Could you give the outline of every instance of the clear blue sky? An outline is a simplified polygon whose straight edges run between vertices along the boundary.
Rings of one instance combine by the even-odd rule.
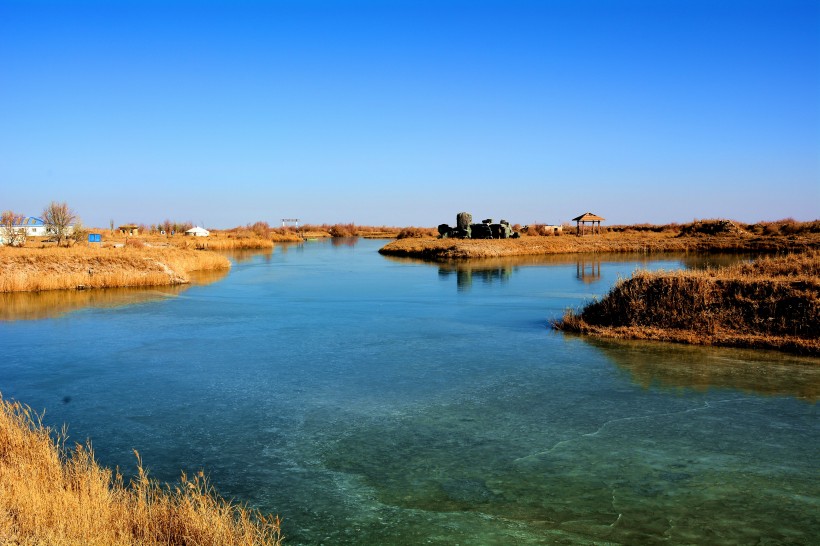
[[[611,223],[666,222],[719,217],[749,222],[792,217],[803,220],[820,218],[820,3],[816,0],[675,0],[457,1],[453,0],[315,1],[0,1],[0,208],[36,216],[52,200],[68,202],[88,225],[157,222],[167,218],[221,228],[292,217],[311,222],[433,226],[453,222],[458,211],[521,223],[566,221],[587,210],[602,215]]]

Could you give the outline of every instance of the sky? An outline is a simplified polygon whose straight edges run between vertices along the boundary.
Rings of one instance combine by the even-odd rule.
[[[415,226],[454,224],[457,212],[518,223],[563,223],[587,210],[605,217],[610,224],[689,222],[695,219],[726,218],[742,221],[820,219],[820,2],[813,0],[475,0],[87,1],[0,0],[0,209],[36,216],[52,201],[67,202],[87,226],[185,220],[211,228],[230,228],[264,220],[278,226],[282,218],[299,218],[301,223]]]

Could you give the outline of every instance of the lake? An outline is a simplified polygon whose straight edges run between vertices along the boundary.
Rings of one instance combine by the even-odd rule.
[[[283,516],[286,544],[638,544],[808,544],[820,538],[819,434],[816,402],[820,391],[820,360],[756,351],[690,347],[644,342],[603,342],[551,331],[548,321],[594,297],[637,268],[701,267],[706,260],[697,256],[568,256],[438,264],[383,257],[376,252],[386,241],[330,240],[278,247],[273,252],[235,254],[231,273],[201,278],[190,286],[151,290],[3,296],[0,329],[0,393],[46,411],[44,422],[57,428],[67,422],[71,441],[92,440],[99,462],[133,474],[136,448],[152,476],[168,482],[203,468],[222,495]]]

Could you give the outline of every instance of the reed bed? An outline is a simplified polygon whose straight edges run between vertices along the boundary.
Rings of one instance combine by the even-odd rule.
[[[118,472],[102,467],[96,462],[90,445],[77,445],[72,449],[67,448],[65,432],[56,434],[25,406],[0,398],[0,544],[58,546],[118,546],[247,545],[273,546],[281,544],[280,519],[222,499],[201,472],[191,478],[183,474],[178,485],[161,485],[149,476],[138,457],[138,475],[127,484]]]
[[[400,230],[395,236],[397,239],[414,238],[423,238],[436,237],[438,233],[437,228],[428,228],[411,226]]]
[[[182,284],[189,282],[189,273],[193,271],[227,269],[231,265],[227,258],[215,253],[175,247],[155,247],[127,245],[119,248],[93,248],[82,246],[67,248],[16,248],[0,247],[0,292],[35,291],[84,288],[136,287]]]
[[[274,244],[273,240],[250,236],[216,235],[218,236],[200,237],[188,237],[173,242],[175,247],[201,250],[210,250],[215,251],[265,249],[273,248]]]
[[[577,237],[573,235],[551,236],[530,236],[517,239],[474,240],[469,239],[405,238],[394,241],[379,249],[382,254],[396,256],[413,257],[438,261],[509,256],[538,255],[569,253],[616,253],[705,252],[711,251],[734,252],[792,252],[820,248],[820,234],[811,234],[799,236],[747,236],[731,235],[708,237],[698,236],[682,237],[676,232],[643,232],[614,232]]]
[[[561,330],[613,338],[652,339],[686,343],[775,349],[815,356],[820,355],[820,251],[810,251],[802,254],[759,259],[751,263],[698,271],[654,272],[638,271],[630,278],[620,280],[605,297],[588,305],[579,311],[569,310],[554,326]]]

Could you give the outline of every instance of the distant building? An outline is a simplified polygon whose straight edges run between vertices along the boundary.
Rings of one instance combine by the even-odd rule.
[[[38,237],[43,237],[49,235],[44,222],[42,219],[35,217],[24,217],[21,221],[15,225],[20,228],[24,228],[27,236]]]
[[[49,230],[42,219],[37,217],[23,217],[20,221],[15,223],[14,226],[15,230],[23,230],[26,237],[47,237],[53,235],[53,232]],[[73,234],[74,224],[67,226],[65,235]],[[0,239],[0,245],[6,244],[5,239]]]
[[[135,224],[126,224],[117,227],[121,234],[125,235],[134,236],[138,236],[139,226]]]
[[[586,224],[589,223],[593,234],[601,232],[601,222],[606,219],[590,212],[586,212],[578,217],[571,219],[577,223],[577,235],[579,236],[584,234],[586,230]]]
[[[206,237],[210,235],[210,232],[207,230],[198,226],[196,226],[184,232],[184,235],[187,236]]]

